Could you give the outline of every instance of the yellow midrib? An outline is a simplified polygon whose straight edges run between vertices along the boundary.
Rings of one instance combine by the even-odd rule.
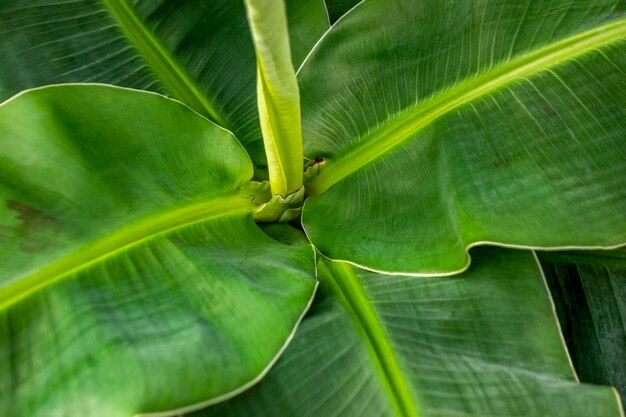
[[[492,93],[516,81],[553,67],[559,64],[604,46],[626,39],[626,18],[619,19],[552,44],[535,51],[516,58],[478,76],[468,79],[449,90],[399,114],[388,123],[380,126],[361,139],[358,145],[346,153],[335,158],[326,161],[319,175],[312,177],[305,185],[309,194],[319,194],[344,178],[391,151],[413,137],[417,132],[445,114],[463,105]]]
[[[394,351],[390,339],[367,294],[354,270],[348,263],[328,261],[322,258],[330,271],[325,276],[346,309],[347,313],[351,316],[357,328],[362,335],[382,380],[390,396],[391,404],[394,409],[394,413],[399,417],[420,417],[421,413],[417,399],[413,396]]]
[[[237,213],[253,212],[254,204],[237,193],[208,200],[177,208],[171,211],[143,218],[120,230],[114,231],[44,267],[39,270],[12,282],[0,289],[0,311],[48,285],[58,281],[71,274],[97,263],[155,237],[209,219]]]
[[[180,100],[194,110],[221,125],[226,126],[224,118],[210,102],[185,69],[181,67],[161,43],[139,18],[126,0],[102,0],[103,4],[107,7],[110,13],[125,34],[130,43],[134,46],[156,76],[159,81],[172,96]]]

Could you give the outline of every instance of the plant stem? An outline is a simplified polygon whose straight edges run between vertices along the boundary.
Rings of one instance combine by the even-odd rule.
[[[297,81],[291,59],[285,7],[283,0],[245,0],[248,19],[256,52],[257,68],[257,101],[265,149],[267,157],[271,190],[273,195],[280,195],[284,197],[299,190],[302,186],[303,176],[303,158],[299,95]]]

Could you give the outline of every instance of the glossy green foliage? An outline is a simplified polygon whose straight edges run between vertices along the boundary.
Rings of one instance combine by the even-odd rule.
[[[276,366],[258,386],[230,401],[193,414],[193,417],[233,416],[362,417],[396,416],[447,417],[544,417],[601,417],[620,416],[619,406],[612,389],[577,384],[561,339],[545,283],[532,253],[490,248],[473,250],[474,262],[470,270],[461,276],[449,278],[418,278],[407,276],[385,276],[356,269],[344,263],[323,262],[319,267],[321,281],[318,296],[311,311],[300,327],[294,340]]]
[[[555,302],[562,329],[576,369],[581,380],[587,382],[615,386],[622,396],[622,403],[626,398],[626,249],[603,252],[572,252],[542,253],[538,254]]]
[[[424,275],[457,273],[468,266],[467,247],[488,242],[523,247],[610,247],[626,242],[626,142],[623,111],[626,99],[626,15],[618,0],[583,2],[575,0],[515,1],[475,1],[401,0],[392,2],[365,1],[349,13],[325,35],[299,73],[302,101],[305,157],[326,159],[306,184],[308,192],[317,194],[306,201],[302,218],[307,235],[324,255],[376,270]]]
[[[255,206],[238,189],[252,177],[252,162],[232,135],[179,103],[159,95],[103,86],[50,87],[25,93],[0,106],[0,415],[14,417],[86,416],[118,417],[197,406],[229,397],[261,377],[288,340],[315,291],[313,253],[309,244],[287,246],[265,235],[250,218]]]
[[[286,0],[248,0],[248,20],[243,0],[70,0],[0,0],[0,101],[31,87],[66,82],[97,82],[152,92],[100,85],[58,86],[27,91],[0,105],[0,416],[16,417],[247,416],[443,417],[623,417],[615,389],[579,383],[567,355],[543,276],[531,251],[491,248],[469,249],[484,244],[531,248],[608,248],[626,243],[626,134],[626,3],[622,0]],[[597,261],[591,254],[541,254],[566,336],[583,380],[623,387],[623,299],[621,255]],[[295,331],[316,290],[315,270],[322,288],[314,307],[296,335]],[[262,182],[274,168],[281,172],[279,181]],[[255,224],[287,220],[307,233],[283,224]],[[301,147],[309,161],[303,176]],[[420,279],[414,275],[461,275]]]
[[[243,1],[223,0],[198,1],[194,0],[166,0],[133,2],[126,0],[80,0],[60,2],[49,0],[0,1],[0,101],[26,89],[48,84],[72,82],[98,82],[155,91],[171,95],[235,133],[249,152],[256,165],[263,166],[265,161],[256,105],[256,72],[254,64],[254,52],[246,19]],[[288,14],[294,63],[296,68],[328,26],[323,0],[289,0]]]

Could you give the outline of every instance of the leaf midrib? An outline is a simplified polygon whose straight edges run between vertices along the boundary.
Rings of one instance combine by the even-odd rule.
[[[542,48],[518,57],[475,77],[469,78],[446,91],[399,113],[388,122],[379,126],[363,137],[356,146],[344,154],[332,159],[327,159],[319,175],[312,177],[306,184],[307,192],[312,195],[321,193],[333,185],[372,162],[391,152],[413,137],[418,132],[442,116],[458,108],[499,90],[519,80],[549,69],[567,61],[601,47],[626,39],[626,17],[608,23],[548,45]]]
[[[324,260],[327,264],[331,272],[327,275],[331,285],[358,329],[367,344],[380,376],[390,395],[390,399],[398,417],[420,417],[419,408],[409,388],[395,354],[389,337],[373,307],[369,298],[358,277],[347,263],[328,261]]]
[[[41,269],[23,277],[19,278],[0,289],[0,312],[33,293],[76,272],[124,251],[128,250],[152,238],[184,228],[196,223],[219,217],[240,213],[252,212],[254,206],[251,200],[244,198],[238,193],[213,198],[142,218],[125,227],[98,238],[95,242],[85,245],[79,249],[66,255]]]
[[[197,112],[209,118],[222,126],[226,126],[224,118],[208,99],[185,69],[179,65],[175,59],[138,16],[126,0],[101,0],[124,33],[129,41],[137,50],[164,88],[174,97],[178,99]]]

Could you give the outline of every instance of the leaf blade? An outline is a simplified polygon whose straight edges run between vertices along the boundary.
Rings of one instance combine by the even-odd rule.
[[[4,287],[0,293],[0,309],[4,309],[48,285],[63,278],[63,276],[85,268],[110,256],[114,256],[117,252],[126,250],[133,246],[139,245],[157,235],[171,232],[198,222],[202,222],[212,218],[241,213],[250,214],[255,208],[251,201],[243,199],[236,193],[230,196],[219,197],[213,200],[200,202],[154,218],[144,218],[137,224],[111,234],[100,239],[94,244],[83,247],[59,260],[19,280]]]
[[[193,409],[235,395],[258,381],[286,346],[315,292],[313,251],[308,243],[282,244],[262,232],[251,219],[252,203],[238,191],[252,177],[252,164],[243,148],[231,134],[176,101],[154,94],[112,87],[86,85],[49,87],[25,93],[0,106],[0,300],[0,373],[0,414],[11,416],[86,415],[111,416]]]
[[[626,24],[614,1],[585,5],[567,0],[558,3],[525,2],[508,5],[491,2],[460,2],[453,7],[438,7],[435,2],[363,3],[329,31],[299,74],[303,100],[305,157],[324,159],[307,183],[309,191],[325,191],[308,199],[303,212],[304,228],[317,249],[332,259],[348,261],[370,270],[419,275],[446,275],[464,271],[469,261],[467,250],[475,245],[486,244],[530,248],[610,248],[622,244],[626,238],[621,215],[626,209],[623,179],[624,159],[622,112],[626,78],[621,68]],[[383,27],[372,39],[365,39],[366,28]]]
[[[467,80],[433,99],[432,103],[428,101],[408,110],[406,115],[394,115],[394,121],[379,131],[374,131],[360,141],[359,145],[353,148],[336,160],[327,162],[319,176],[312,176],[308,184],[312,194],[318,194],[370,163],[384,156],[402,145],[404,141],[411,139],[415,134],[445,114],[482,97],[493,93],[522,78],[526,78],[596,49],[622,41],[626,36],[626,19],[619,19],[563,40],[509,62],[474,79]]]

